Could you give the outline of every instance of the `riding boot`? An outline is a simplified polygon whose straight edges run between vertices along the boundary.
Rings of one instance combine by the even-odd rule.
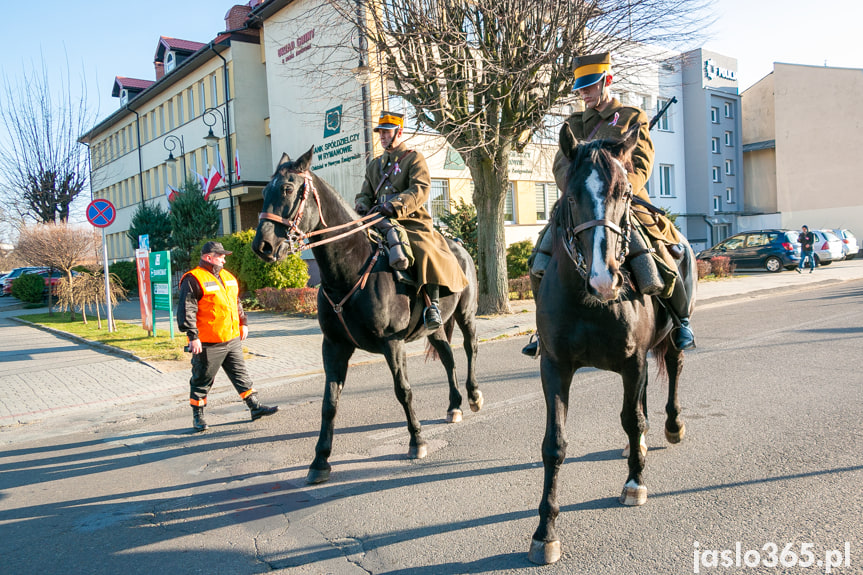
[[[197,432],[203,431],[208,429],[208,425],[204,417],[204,406],[192,406],[193,412],[193,426]]]
[[[390,265],[394,270],[406,270],[409,266],[409,260],[399,237],[398,232],[395,226],[391,226],[386,233],[386,240],[389,248],[388,257]]]
[[[527,345],[522,348],[521,353],[526,356],[533,358],[538,358],[540,354],[540,344],[538,332],[531,336]],[[535,275],[532,269],[530,275],[531,286],[534,298],[536,300],[541,280],[541,276]]]
[[[675,348],[681,351],[695,348],[695,337],[689,322],[692,295],[694,291],[694,273],[690,273],[685,276],[678,271],[678,277],[670,297],[665,301],[673,319],[675,326],[672,332],[672,342]],[[690,250],[685,250],[681,267],[691,267],[691,261]]]
[[[430,305],[424,309],[424,323],[426,328],[433,331],[441,327],[442,323],[442,319],[439,307],[439,284],[426,284],[425,289],[428,297],[430,301]]]
[[[252,422],[264,416],[272,415],[278,411],[278,406],[267,406],[260,403],[256,393],[249,396],[245,399],[245,404],[250,408]]]

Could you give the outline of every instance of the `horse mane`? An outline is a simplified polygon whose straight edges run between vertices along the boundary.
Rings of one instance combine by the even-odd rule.
[[[359,218],[359,216],[342,196],[325,180],[309,168],[308,172],[312,177],[312,181],[314,185],[319,191],[319,197],[322,203],[327,205],[327,220],[351,221]],[[298,165],[299,160],[290,160],[279,165],[276,171],[277,174],[283,171],[303,172]],[[310,198],[309,201],[315,201]],[[322,195],[320,191],[324,192]]]

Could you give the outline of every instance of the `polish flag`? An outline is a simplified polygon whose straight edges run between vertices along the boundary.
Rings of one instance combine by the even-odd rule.
[[[221,156],[218,148],[216,149],[217,161],[218,171],[223,178],[225,177],[226,170],[224,161]]]
[[[165,195],[166,195],[169,202],[169,203],[175,200],[179,192],[175,189],[169,185],[167,185],[165,191]]]
[[[201,186],[202,192],[206,193],[207,187],[207,179],[196,171],[193,171],[193,172],[197,178],[197,179]]]
[[[234,158],[235,164],[235,168],[234,173],[235,171],[235,177],[238,182],[241,178],[240,177],[240,162],[238,152],[236,149],[235,154],[235,160]]]
[[[206,190],[204,195],[207,200],[212,192],[215,188],[222,180],[222,176],[216,168],[216,166],[213,166],[210,171],[209,178],[207,184]]]

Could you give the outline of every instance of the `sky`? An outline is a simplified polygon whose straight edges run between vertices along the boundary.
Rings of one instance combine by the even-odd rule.
[[[66,59],[76,84],[82,75],[87,79],[88,107],[102,119],[119,107],[119,101],[111,96],[114,76],[154,79],[153,59],[160,35],[207,43],[224,29],[224,15],[233,4],[230,0],[149,0],[144,3],[127,4],[104,0],[45,0],[33,3],[17,0],[8,0],[0,26],[7,48],[0,52],[0,69],[6,77],[19,77],[23,67],[46,60],[52,80],[66,69]],[[863,68],[863,51],[860,47],[860,23],[863,19],[863,3],[858,0],[822,0],[818,3],[795,0],[715,0],[712,5],[717,21],[705,31],[703,47],[737,59],[739,87],[741,92],[772,71],[773,62],[842,67]],[[147,7],[139,13],[132,13],[132,8]]]

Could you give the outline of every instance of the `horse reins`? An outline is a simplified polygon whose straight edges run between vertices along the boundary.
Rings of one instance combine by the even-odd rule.
[[[259,220],[267,220],[285,225],[289,230],[290,251],[292,254],[326,244],[351,235],[366,229],[382,220],[384,216],[378,213],[372,213],[355,220],[336,226],[328,227],[325,222],[318,193],[312,181],[311,174],[307,171],[290,171],[289,173],[297,174],[303,176],[304,181],[299,209],[293,219],[286,219],[274,214],[263,212],[259,214]],[[351,289],[337,305],[321,286],[320,290],[332,307],[351,341],[358,348],[360,347],[350,331],[343,317],[344,305],[357,290],[364,288],[370,274],[380,255],[382,247],[378,240],[378,246],[363,273]],[[299,222],[303,215],[309,189],[312,193],[318,208],[322,229],[306,233],[299,228]],[[346,228],[366,220],[371,220],[364,224],[326,239],[310,242],[309,237]]]

